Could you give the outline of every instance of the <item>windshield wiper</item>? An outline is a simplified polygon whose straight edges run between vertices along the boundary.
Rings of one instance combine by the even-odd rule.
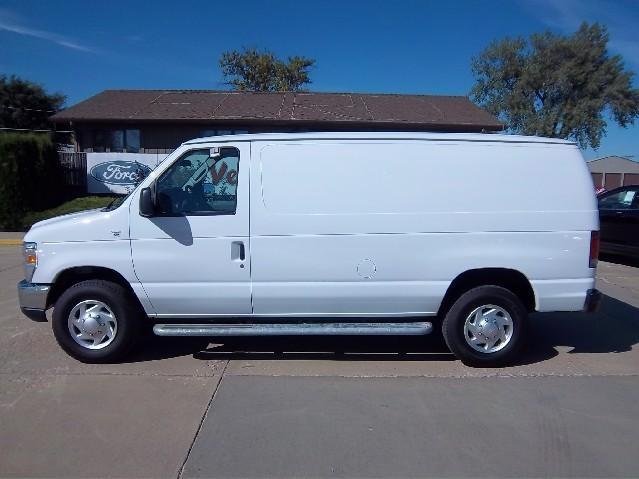
[[[133,190],[132,191],[125,195],[118,196],[111,201],[103,210],[104,211],[111,211],[119,207],[132,192]]]

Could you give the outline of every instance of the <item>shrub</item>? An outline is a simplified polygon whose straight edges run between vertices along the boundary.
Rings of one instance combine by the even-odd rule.
[[[20,228],[22,218],[27,211],[36,210],[42,210],[59,204],[63,197],[64,190],[62,172],[55,146],[49,135],[37,134],[9,133],[0,133],[0,227],[5,229]]]

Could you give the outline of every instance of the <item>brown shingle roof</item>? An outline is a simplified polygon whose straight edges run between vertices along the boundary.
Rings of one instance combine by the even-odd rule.
[[[493,116],[479,108],[466,97],[452,96],[340,93],[254,92],[179,90],[107,90],[52,116],[53,122],[84,121],[234,121],[241,120],[263,122],[297,123],[386,124],[441,128],[445,127],[468,128],[474,131],[482,129],[493,131],[502,129],[503,125]]]

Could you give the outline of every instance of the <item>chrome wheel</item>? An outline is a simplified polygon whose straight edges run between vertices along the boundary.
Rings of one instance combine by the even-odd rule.
[[[511,317],[507,311],[500,307],[495,305],[483,305],[473,310],[466,319],[464,325],[464,336],[467,344],[480,353],[493,353],[501,350],[509,343],[513,335],[513,322]]]
[[[93,350],[101,349],[109,345],[115,339],[117,332],[117,321],[116,317],[112,311],[104,302],[96,300],[86,300],[77,304],[71,311],[68,317],[68,328],[72,338],[76,343],[85,348]]]

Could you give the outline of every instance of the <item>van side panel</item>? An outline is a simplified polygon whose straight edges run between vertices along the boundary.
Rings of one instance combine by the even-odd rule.
[[[256,142],[252,148],[251,223],[252,299],[254,314],[311,315],[434,315],[451,281],[465,270],[500,266],[520,271],[532,282],[538,310],[576,310],[582,308],[587,288],[592,287],[594,271],[587,266],[591,230],[598,229],[597,209],[589,174],[577,148],[571,145],[412,141],[346,141]]]

